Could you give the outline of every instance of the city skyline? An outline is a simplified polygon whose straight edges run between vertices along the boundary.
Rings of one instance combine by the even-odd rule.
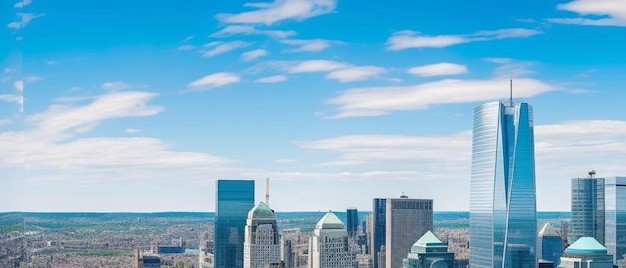
[[[513,98],[534,104],[537,199],[538,211],[570,211],[570,179],[595,168],[600,178],[626,175],[626,117],[623,106],[626,63],[626,4],[610,0],[597,7],[592,0],[561,1],[546,3],[440,2],[303,0],[191,2],[161,1],[54,2],[22,0],[1,2],[0,59],[0,172],[4,175],[0,198],[0,211],[212,211],[215,206],[215,181],[220,178],[272,180],[271,207],[277,211],[345,211],[349,206],[368,211],[373,198],[407,196],[435,200],[435,211],[469,211],[472,109],[476,104],[509,98],[509,79],[513,79]],[[258,186],[255,200],[264,200],[265,191]]]

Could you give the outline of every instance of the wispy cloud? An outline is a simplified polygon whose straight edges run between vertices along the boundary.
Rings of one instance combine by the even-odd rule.
[[[265,56],[269,54],[269,51],[268,51],[264,49],[256,49],[254,50],[253,50],[242,53],[240,57],[244,60],[247,61],[253,60],[257,58]]]
[[[309,18],[329,13],[334,11],[336,7],[336,0],[275,0],[274,2],[268,3],[249,3],[244,6],[256,8],[256,10],[235,14],[224,13],[216,15],[217,19],[223,22],[230,23],[255,24],[264,24],[269,25],[286,20],[296,20],[300,21]]]
[[[507,28],[509,29],[504,29],[488,31],[479,31],[473,34],[451,35],[439,35],[433,36],[423,35],[420,33],[408,30],[396,32],[387,40],[387,50],[394,51],[402,50],[410,48],[421,48],[425,47],[440,48],[464,43],[480,41],[486,41],[511,38],[524,38],[543,33],[541,31],[521,28]]]
[[[582,16],[581,17],[571,18],[552,18],[548,19],[549,22],[563,24],[573,24],[595,26],[615,26],[626,27],[626,2],[621,0],[575,0],[568,3],[558,5],[556,9],[567,11],[574,12]]]
[[[24,84],[22,80],[18,80],[13,83],[13,85],[15,90],[19,92],[23,92],[23,90]]]
[[[342,92],[339,96],[329,100],[328,103],[337,106],[339,111],[333,118],[385,115],[394,111],[417,110],[425,109],[432,105],[438,104],[461,103],[499,99],[505,95],[509,81],[497,78],[486,80],[466,80],[448,79],[432,82],[407,86],[393,86],[377,87],[355,88]],[[516,96],[523,98],[530,97],[556,89],[553,85],[534,79],[516,79],[519,90],[516,90]]]
[[[296,48],[288,50],[291,52],[317,52],[325,50],[333,44],[340,44],[343,42],[338,41],[319,39],[311,39],[307,40],[297,39],[291,39],[287,40],[283,40],[280,42],[288,45],[297,46]]]
[[[220,72],[208,75],[207,75],[188,84],[189,87],[195,90],[206,90],[227,85],[229,84],[238,83],[241,79],[239,76],[233,73],[223,72]]]
[[[125,130],[125,134],[126,133],[130,134],[137,133],[141,132],[141,129],[133,128],[129,128]]]
[[[294,64],[287,65],[287,71],[291,73],[297,73],[318,72],[327,72],[343,68],[349,67],[351,65],[346,63],[330,60],[304,60],[306,61],[301,61]]]
[[[411,68],[406,72],[412,74],[425,77],[434,76],[451,75],[464,74],[468,72],[467,67],[463,65],[453,63],[445,62],[441,62],[441,63],[417,66]]]
[[[117,91],[129,88],[129,85],[122,81],[116,81],[112,82],[106,82],[101,85],[101,88],[105,90],[112,91]]]
[[[32,3],[32,0],[23,0],[18,2],[13,6],[16,8],[22,8]]]
[[[44,16],[43,12],[39,14],[29,13],[17,13],[17,16],[20,17],[20,20],[11,22],[6,26],[9,28],[16,29],[20,29],[26,27],[33,19]]]
[[[374,66],[356,66],[350,67],[335,70],[329,73],[324,77],[336,80],[340,82],[349,82],[365,80],[370,78],[375,77],[386,72],[385,68]]]
[[[281,158],[276,160],[275,159],[275,163],[282,164],[288,163],[292,163],[297,161],[296,159],[286,158]]]
[[[266,35],[274,38],[281,39],[287,38],[298,34],[294,31],[272,30],[260,30],[253,26],[249,25],[230,25],[210,35],[210,37],[218,38],[230,36],[235,35]]]
[[[24,82],[29,83],[34,83],[40,81],[42,78],[36,75],[29,75],[24,78]]]
[[[276,75],[274,76],[264,77],[256,79],[255,82],[258,83],[277,83],[287,81],[287,77],[282,75]]]
[[[205,57],[213,57],[233,50],[244,47],[248,46],[248,42],[238,41],[234,41],[226,42],[217,41],[206,44],[204,47],[208,50],[206,50],[202,51],[202,56]]]
[[[12,120],[8,119],[0,119],[0,125],[4,125],[12,123]]]
[[[182,45],[177,48],[177,50],[182,51],[189,51],[194,49],[195,48],[194,46],[189,44],[184,44],[186,45]]]

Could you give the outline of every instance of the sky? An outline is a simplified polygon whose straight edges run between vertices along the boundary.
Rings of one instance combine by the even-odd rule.
[[[219,178],[256,179],[256,201],[265,199],[265,178],[271,178],[270,206],[277,211],[340,211],[350,207],[371,211],[372,198],[401,196],[433,199],[435,211],[464,211],[469,209],[469,196],[473,110],[478,104],[509,98],[509,80],[513,79],[513,96],[516,102],[529,102],[534,108],[537,210],[543,211],[570,211],[570,178],[586,176],[594,168],[598,177],[626,176],[626,1],[620,0],[529,1],[400,0],[378,1],[312,0],[237,1],[174,1],[160,0],[54,1],[24,0],[0,2],[0,211],[215,211],[215,180]]]

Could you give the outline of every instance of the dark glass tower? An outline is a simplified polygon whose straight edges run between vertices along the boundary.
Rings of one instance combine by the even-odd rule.
[[[357,232],[359,224],[358,210],[355,208],[349,208],[348,207],[346,216],[347,218],[346,223],[347,221],[347,225],[346,225],[348,236],[351,237],[355,236]]]
[[[526,103],[511,103],[498,102],[486,103],[475,108],[474,115],[470,207],[470,267],[475,268],[515,267],[532,268],[536,266],[537,227],[536,216],[534,138],[532,107]]]
[[[373,268],[379,268],[378,264],[379,262],[379,255],[382,247],[384,247],[386,242],[386,198],[373,198],[372,234],[370,245],[373,263]],[[383,262],[386,260],[382,260]]]
[[[217,180],[216,185],[216,199],[215,230],[214,253],[214,268],[243,268],[243,261],[244,231],[248,213],[254,206],[254,180]]]
[[[571,207],[572,219],[569,226],[568,239],[568,243],[573,243],[582,237],[594,237],[601,245],[605,243],[605,178],[591,178],[573,178],[571,181]]]
[[[605,185],[605,201],[606,206],[605,215],[606,215],[605,244],[608,250],[608,253],[614,255],[614,261],[622,260],[625,259],[626,251],[626,177],[612,177],[606,178]]]

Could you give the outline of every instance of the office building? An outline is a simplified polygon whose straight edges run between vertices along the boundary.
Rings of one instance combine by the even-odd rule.
[[[217,180],[216,185],[215,235],[214,248],[214,268],[243,268],[243,259],[244,231],[248,213],[254,206],[254,180]]]
[[[433,201],[425,199],[410,199],[407,195],[403,195],[399,198],[388,198],[386,202],[386,212],[385,257],[385,268],[401,268],[403,260],[410,251],[412,246],[420,237],[433,228]]]
[[[259,202],[256,206],[249,211],[245,229],[244,256],[244,268],[264,268],[270,264],[280,263],[280,242],[278,229],[274,212],[263,202]]]
[[[607,248],[601,245],[598,241],[591,237],[582,237],[576,241],[565,250],[563,255],[560,260],[559,268],[613,268],[613,256],[607,253]]]
[[[359,219],[358,212],[357,208],[348,208],[346,212],[346,225],[348,236],[353,237],[357,234],[358,227],[360,222]]]
[[[371,234],[368,238],[370,246],[369,247],[370,253],[372,257],[374,268],[383,268],[380,262],[384,263],[384,257],[381,261],[380,255],[384,253],[383,249],[385,245],[386,225],[386,203],[387,199],[383,198],[373,198],[373,208],[371,216]]]
[[[572,218],[570,223],[568,241],[573,242],[582,237],[592,237],[602,244],[604,244],[605,234],[605,199],[604,178],[594,178],[595,171],[591,171],[588,178],[573,178],[571,181],[571,212]]]
[[[558,265],[563,251],[563,241],[559,233],[547,222],[540,230],[538,234],[538,239],[537,258],[540,260],[550,261],[553,265]]]
[[[608,253],[614,256],[614,262],[618,263],[618,261],[625,259],[626,249],[626,177],[611,177],[605,179],[605,245],[608,249]]]
[[[356,268],[356,259],[349,247],[347,232],[345,226],[334,213],[328,212],[322,217],[316,225],[313,234],[310,238],[309,247],[309,255],[308,268]]]
[[[448,244],[441,241],[430,231],[428,231],[412,245],[411,249],[407,256],[403,261],[403,268],[428,268],[432,267],[445,268],[454,268],[454,253],[448,251]]]
[[[470,204],[470,267],[475,268],[514,267],[534,268],[537,264],[535,253],[537,244],[534,144],[534,134],[532,106],[526,103],[513,103],[512,98],[509,102],[493,102],[480,105],[474,109]]]

